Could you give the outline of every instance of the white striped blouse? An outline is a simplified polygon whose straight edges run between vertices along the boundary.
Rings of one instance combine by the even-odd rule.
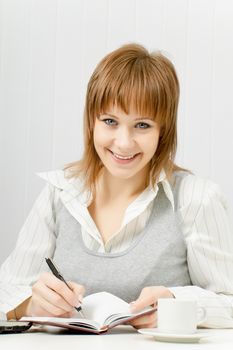
[[[31,286],[38,278],[43,269],[44,257],[53,256],[56,243],[55,221],[56,205],[60,199],[76,220],[81,224],[83,241],[88,248],[94,251],[115,253],[126,249],[140,233],[147,223],[152,207],[153,201],[157,194],[158,186],[154,189],[149,186],[129,205],[125,213],[120,229],[104,244],[100,233],[87,209],[91,199],[87,192],[82,192],[82,182],[78,179],[66,180],[63,170],[59,170],[39,174],[47,183],[35,203],[19,234],[15,249],[1,266],[0,273],[0,312],[7,312],[19,304],[31,295]],[[187,247],[187,260],[192,286],[169,287],[176,298],[195,299],[199,305],[205,307],[207,312],[207,317],[203,326],[210,327],[233,327],[233,233],[229,226],[226,201],[218,186],[211,181],[189,174],[182,179],[177,202],[175,203],[170,185],[163,171],[159,179],[172,206],[179,216],[181,228]]]

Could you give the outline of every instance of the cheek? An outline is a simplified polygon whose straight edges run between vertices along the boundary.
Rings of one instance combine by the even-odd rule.
[[[96,149],[100,149],[102,147],[109,145],[110,141],[110,139],[108,133],[104,132],[102,128],[97,128],[99,127],[95,128],[93,136],[94,144],[94,145]]]
[[[159,140],[159,135],[155,134],[157,135],[151,134],[153,135],[148,136],[147,140],[144,143],[144,149],[148,155],[149,156],[153,155],[155,153],[158,146]]]

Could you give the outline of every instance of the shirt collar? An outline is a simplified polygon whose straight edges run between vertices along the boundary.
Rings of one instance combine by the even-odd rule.
[[[164,169],[162,169],[159,176],[157,183],[157,186],[160,182],[162,184],[164,191],[172,206],[174,212],[175,209],[174,200],[173,192],[169,181],[168,180],[165,172]],[[150,184],[151,190],[154,191],[152,184]],[[156,192],[157,194],[157,189]]]
[[[83,182],[81,178],[69,178],[65,177],[65,171],[63,170],[53,170],[55,171],[42,172],[36,173],[38,176],[50,184],[58,189],[67,193],[70,200],[73,200],[74,198],[78,198],[79,202],[85,206],[87,206],[87,203],[90,202],[90,197],[91,199],[90,193],[87,191],[83,190],[84,187]]]
[[[69,197],[72,199],[77,198],[82,205],[87,206],[91,199],[91,195],[90,192],[83,190],[83,183],[82,179],[78,178],[71,178],[69,179],[65,177],[65,172],[62,170],[54,170],[56,171],[41,172],[36,174],[41,178],[52,185],[59,189],[69,193]],[[174,198],[170,183],[167,178],[165,171],[162,169],[159,176],[156,186],[153,187],[151,183],[147,188],[155,197],[158,190],[158,184],[162,184],[165,193],[171,204],[174,212]]]

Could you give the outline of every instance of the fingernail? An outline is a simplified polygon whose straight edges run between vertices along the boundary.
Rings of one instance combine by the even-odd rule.
[[[77,304],[73,307],[75,307],[77,311],[79,311],[80,307],[81,309],[81,305],[79,301],[78,303],[75,303]],[[77,309],[78,309],[78,310],[77,310]]]
[[[75,302],[75,307],[77,307],[81,306],[82,298],[81,294],[80,296],[79,294],[77,297],[76,295]]]
[[[78,299],[81,303],[83,300],[83,295],[79,295],[78,298]]]

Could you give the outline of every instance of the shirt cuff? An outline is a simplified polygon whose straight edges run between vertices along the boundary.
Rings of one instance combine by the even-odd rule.
[[[32,294],[31,287],[27,286],[15,286],[17,285],[11,286],[7,285],[5,288],[0,291],[0,297],[1,295],[0,302],[0,312],[4,314],[6,314],[22,303],[24,301],[29,298]],[[8,296],[6,298],[6,296],[7,291],[8,292]]]

